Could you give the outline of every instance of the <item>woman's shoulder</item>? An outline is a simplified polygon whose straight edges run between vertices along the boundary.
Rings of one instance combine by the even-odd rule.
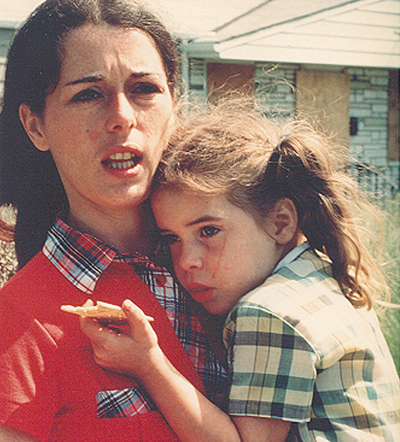
[[[52,305],[57,296],[63,289],[63,279],[61,275],[44,255],[41,251],[34,257],[8,281],[0,290],[0,304],[1,314],[5,315],[7,311],[14,311],[19,312],[21,318],[26,315],[30,316],[43,311]]]
[[[32,258],[28,263],[14,274],[4,285],[0,290],[1,296],[5,296],[5,294],[18,288],[19,290],[30,287],[31,285],[35,285],[45,279],[49,276],[49,272],[52,266],[48,259],[45,256],[41,250],[37,255]]]

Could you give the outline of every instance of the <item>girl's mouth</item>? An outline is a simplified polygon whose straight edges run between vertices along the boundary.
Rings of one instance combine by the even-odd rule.
[[[189,284],[186,288],[192,297],[196,302],[203,303],[209,301],[214,295],[214,289],[210,287],[201,285],[199,284]]]
[[[113,169],[130,169],[134,167],[138,164],[142,157],[130,152],[118,152],[110,155],[107,159],[102,162],[106,167]]]

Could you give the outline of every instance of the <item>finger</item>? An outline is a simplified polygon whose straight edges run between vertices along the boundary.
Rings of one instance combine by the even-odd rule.
[[[110,328],[104,327],[95,320],[95,319],[87,317],[80,317],[80,326],[83,333],[93,342],[100,344],[105,341],[110,334],[116,334],[116,332]]]
[[[94,303],[89,297],[82,306],[85,307],[90,307],[94,306]]]

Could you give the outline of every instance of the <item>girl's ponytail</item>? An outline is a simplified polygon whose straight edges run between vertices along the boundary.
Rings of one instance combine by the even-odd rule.
[[[299,227],[313,249],[327,256],[332,263],[333,276],[338,280],[351,303],[357,307],[366,306],[371,307],[372,301],[370,282],[373,274],[380,275],[380,271],[374,264],[370,254],[359,237],[359,227],[352,213],[352,202],[365,205],[357,195],[357,186],[347,174],[335,171],[330,160],[329,144],[326,138],[310,131],[284,135],[272,153],[263,179],[267,197],[272,203],[283,197],[290,198],[295,204],[298,214]]]
[[[341,172],[331,159],[335,157],[338,164],[346,164],[345,160],[339,163],[338,147],[331,145],[328,138],[301,122],[280,126],[254,111],[254,103],[249,104],[243,97],[229,97],[217,105],[203,110],[195,110],[187,115],[176,130],[164,155],[156,187],[183,189],[199,195],[223,195],[233,204],[252,215],[261,228],[265,226],[265,217],[279,199],[286,197],[293,201],[298,212],[299,228],[315,251],[324,255],[331,261],[333,275],[340,283],[346,296],[354,306],[371,306],[376,289],[387,291],[382,273],[361,240],[360,235],[360,226],[352,212],[359,207],[374,210],[360,195],[357,185],[346,172]]]

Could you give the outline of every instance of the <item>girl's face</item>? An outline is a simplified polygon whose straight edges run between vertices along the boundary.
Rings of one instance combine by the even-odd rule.
[[[226,314],[244,294],[261,284],[269,276],[281,257],[281,249],[268,234],[267,230],[260,227],[251,215],[229,202],[225,196],[205,197],[194,196],[186,191],[158,190],[152,197],[152,205],[157,224],[165,241],[169,244],[176,274],[181,283],[196,301],[202,304],[212,314]]]
[[[66,190],[72,215],[79,218],[79,213],[93,209],[103,212],[134,208],[147,197],[152,179],[168,137],[173,114],[173,103],[161,57],[154,42],[146,33],[133,29],[87,25],[70,32],[63,45],[63,59],[59,82],[55,90],[47,97],[44,116],[34,116],[36,134],[32,140],[41,151],[50,150]]]

